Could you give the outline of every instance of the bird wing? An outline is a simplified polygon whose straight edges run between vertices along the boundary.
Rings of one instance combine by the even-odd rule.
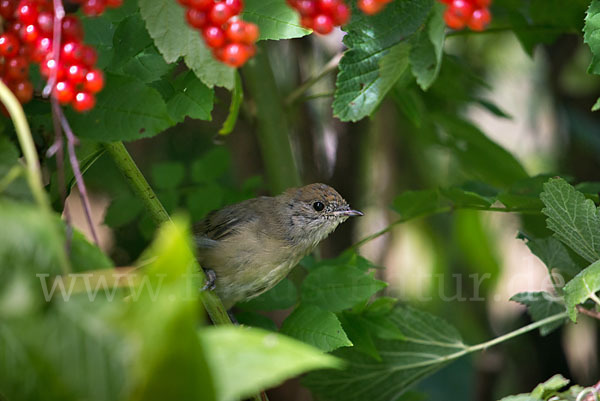
[[[196,242],[199,247],[204,248],[213,247],[217,241],[222,240],[237,232],[241,225],[255,219],[257,217],[247,212],[246,207],[244,203],[228,206],[222,209],[211,212],[202,220],[194,225],[194,233],[196,236]]]

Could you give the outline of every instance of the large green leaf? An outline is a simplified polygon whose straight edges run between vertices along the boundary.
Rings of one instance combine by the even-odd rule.
[[[548,181],[544,186],[544,191],[540,196],[545,206],[543,212],[547,217],[547,226],[554,232],[555,236],[588,261],[594,262],[600,259],[600,213],[592,200],[588,199],[569,184],[564,179],[556,178]]]
[[[19,155],[16,148],[6,136],[0,136],[0,195],[8,196],[12,198],[31,201],[32,197],[26,179],[26,171],[19,162]]]
[[[260,310],[265,311],[286,309],[295,305],[298,299],[298,295],[296,287],[292,281],[286,278],[285,278],[274,287],[262,294],[245,302],[238,303],[236,306],[246,310]]]
[[[301,305],[290,314],[283,323],[281,329],[281,333],[297,339],[327,352],[331,351],[338,348],[352,345],[335,314],[310,305],[305,306]]]
[[[285,2],[280,0],[246,0],[244,10],[242,14],[243,19],[254,23],[258,25],[260,32],[260,40],[273,40],[297,38],[310,34],[311,31],[302,27],[299,22],[299,14]]]
[[[201,330],[199,334],[205,349],[209,351],[207,355],[210,366],[215,378],[218,400],[225,401],[242,399],[267,388],[272,387],[287,379],[307,371],[322,368],[337,368],[342,366],[341,361],[310,346],[282,335],[258,329],[219,326]]]
[[[595,294],[596,292],[600,291],[600,261],[597,261],[589,266],[572,279],[564,288],[565,301],[570,318],[574,321],[576,321],[576,306],[584,302],[592,297],[598,299]]]
[[[432,0],[403,0],[393,2],[387,6],[385,11],[374,16],[367,16],[359,12],[355,12],[352,21],[343,28],[348,32],[343,41],[348,48],[340,62],[336,86],[335,99],[333,103],[334,115],[344,121],[356,121],[372,113],[406,68],[401,68],[407,61],[405,47],[395,47],[404,42],[425,22],[433,4]],[[389,53],[393,59],[384,60]],[[388,68],[394,65],[394,60],[397,64],[396,68]]]
[[[175,121],[179,122],[183,121],[186,117],[203,120],[211,120],[211,114],[213,106],[214,96],[214,91],[210,89],[199,80],[195,74],[191,72],[187,72],[176,78],[173,83],[175,93],[168,99],[167,104],[168,112]]]
[[[420,87],[425,91],[433,84],[439,73],[441,65],[445,35],[445,23],[443,19],[444,5],[436,2],[425,28],[417,32],[411,40],[410,59],[411,71]]]
[[[557,239],[553,237],[542,238],[528,239],[526,243],[532,253],[538,257],[546,266],[550,274],[553,274],[556,269],[566,282],[560,283],[556,283],[563,285],[571,278],[578,274],[585,266],[580,263],[584,260],[571,253],[565,245]],[[526,238],[522,233],[519,238]]]
[[[511,297],[510,300],[526,305],[529,313],[533,321],[538,321],[565,311],[565,307],[561,299],[546,292],[526,292],[522,293],[519,293]],[[564,320],[560,321],[555,321],[541,327],[540,328],[540,335],[545,336],[564,324]]]
[[[600,0],[592,0],[586,13],[584,31],[584,42],[589,46],[593,56],[591,63],[588,69],[588,73],[600,74]]]
[[[396,308],[390,316],[393,322],[405,336],[404,341],[376,339],[375,344],[381,357],[380,362],[352,348],[344,348],[334,351],[333,355],[345,360],[348,364],[346,369],[339,371],[326,371],[309,373],[303,382],[325,400],[369,401],[382,401],[395,400],[412,384],[437,370],[450,361],[462,355],[466,347],[456,329],[441,319],[427,313],[407,307]]]
[[[128,77],[111,74],[106,75],[106,87],[97,95],[97,103],[93,110],[87,113],[79,113],[68,111],[68,118],[74,131],[78,136],[104,142],[124,140],[134,140],[154,136],[175,123],[168,114],[166,105],[160,94],[153,88],[137,80]]]
[[[232,90],[234,86],[234,70],[217,61],[203,43],[200,33],[188,26],[185,20],[183,7],[176,2],[169,0],[139,0],[140,11],[143,19],[145,20],[147,29],[155,44],[158,49],[168,63],[174,63],[182,56],[186,64],[200,79],[207,87],[222,86]]]
[[[352,307],[357,304],[366,300],[378,291],[386,287],[387,283],[377,280],[370,274],[350,265],[335,265],[331,266],[320,267],[311,271],[302,283],[301,294],[302,303],[308,305],[315,305],[325,310],[336,312]]]

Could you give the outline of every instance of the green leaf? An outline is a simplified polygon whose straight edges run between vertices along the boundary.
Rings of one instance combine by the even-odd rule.
[[[170,0],[139,0],[140,11],[143,19],[145,20],[147,29],[155,44],[167,63],[174,63],[182,56],[186,64],[207,87],[222,86],[231,90],[234,86],[234,70],[215,60],[210,51],[205,46],[199,33],[191,28],[185,23],[184,10],[179,4]]]
[[[105,224],[112,228],[116,228],[121,227],[132,222],[139,216],[143,209],[143,206],[141,202],[138,198],[131,196],[124,196],[113,200],[107,210],[104,219],[104,224]]]
[[[32,201],[33,199],[26,180],[26,173],[24,168],[19,162],[19,155],[16,148],[6,136],[0,136],[0,195],[8,196],[15,199],[27,201]]]
[[[600,99],[599,97],[593,106],[592,105],[591,111],[596,111],[600,110]]]
[[[68,118],[74,131],[78,136],[104,142],[133,140],[156,135],[173,124],[161,95],[154,89],[129,77],[107,74],[106,79],[106,87],[98,94],[96,107],[87,113],[78,113],[67,110]]]
[[[412,46],[410,50],[410,64],[412,73],[415,77],[418,84],[423,90],[426,90],[432,85],[439,73],[441,66],[443,47],[445,36],[445,24],[443,18],[443,14],[445,9],[444,5],[440,3],[435,3],[428,21],[424,29],[416,33],[411,40]]]
[[[588,199],[560,177],[548,181],[544,186],[544,191],[540,196],[545,206],[543,212],[547,217],[547,227],[554,231],[555,236],[584,258],[590,262],[594,262],[600,259],[600,213],[592,201]]]
[[[600,74],[600,0],[592,0],[586,13],[584,29],[584,42],[589,46],[593,56],[592,60],[588,69],[588,73],[593,74]],[[592,110],[593,112],[596,107],[596,104]]]
[[[370,329],[360,317],[359,315],[348,313],[340,313],[338,317],[343,328],[349,339],[353,344],[353,349],[366,355],[380,362],[383,361],[375,344],[373,335],[370,331]]]
[[[243,399],[266,388],[273,387],[287,379],[310,370],[322,368],[337,368],[341,366],[341,361],[310,346],[279,334],[250,328],[220,326],[203,329],[199,334],[205,349],[209,351],[207,357],[216,382],[218,400],[222,401]]]
[[[421,191],[406,191],[394,199],[393,207],[400,215],[403,220],[407,220],[412,218],[437,212],[441,206],[441,199],[437,190],[425,190]]]
[[[197,221],[203,218],[206,214],[223,206],[224,204],[224,190],[221,186],[214,184],[208,184],[193,190],[186,198],[186,203],[187,209],[190,213],[193,220]]]
[[[185,177],[185,168],[181,162],[165,162],[161,163],[153,164],[151,173],[153,182],[158,189],[168,189],[177,188],[183,181]]]
[[[277,0],[246,0],[244,10],[242,14],[243,19],[258,25],[260,32],[260,40],[268,40],[291,39],[305,36],[311,33],[311,31],[302,27],[299,22],[299,17],[298,13],[284,2]]]
[[[297,339],[327,352],[340,348],[353,345],[348,338],[335,314],[310,305],[300,305],[286,318],[281,327],[281,333]]]
[[[350,308],[357,304],[366,300],[378,291],[386,287],[387,283],[377,280],[370,274],[366,273],[355,267],[351,266],[326,266],[312,270],[304,280],[302,284],[301,293],[302,304],[318,306],[325,310],[335,312]]]
[[[243,311],[236,312],[235,317],[240,325],[255,327],[274,332],[278,332],[278,327],[270,318],[259,313],[246,310],[241,310]]]
[[[562,300],[546,292],[522,292],[511,297],[510,300],[520,303],[526,306],[529,313],[533,321],[538,321],[565,311],[565,306],[561,303]],[[564,321],[555,321],[541,327],[540,328],[540,334],[544,336],[550,333],[564,324],[566,322]]]
[[[201,183],[214,181],[224,175],[230,169],[231,158],[230,154],[225,147],[215,147],[207,151],[198,159],[193,162],[191,168],[191,177],[194,182]]]
[[[544,399],[548,398],[568,384],[571,380],[564,378],[561,374],[557,374],[552,377],[543,383],[537,385],[531,393],[532,396],[537,397]]]
[[[124,65],[152,45],[152,41],[139,14],[135,13],[121,21],[114,32],[113,41],[113,50],[110,68],[118,71]]]
[[[213,106],[214,96],[214,91],[205,85],[190,71],[179,76],[173,83],[175,92],[173,96],[168,99],[167,104],[168,111],[172,118],[177,122],[182,122],[186,117],[203,120],[212,120],[211,114]]]
[[[571,255],[567,247],[560,241],[553,237],[543,238],[528,239],[526,244],[532,252],[535,255],[543,262],[551,273],[556,269],[565,278],[570,279],[580,272],[585,266],[579,263],[581,262],[575,259],[575,255]],[[520,233],[519,238],[524,239],[527,237]]]
[[[431,0],[405,0],[390,3],[385,11],[374,16],[367,16],[361,13],[354,13],[351,22],[344,27],[347,32],[343,40],[348,49],[344,54],[340,62],[333,105],[334,115],[344,121],[356,121],[372,113],[406,68],[408,47],[398,45],[406,41],[425,21],[433,4]]]
[[[77,230],[74,230],[70,246],[69,258],[71,263],[72,270],[75,272],[79,272],[102,269],[112,268],[114,266],[110,258],[105,254],[94,244],[90,243],[82,233]]]
[[[600,261],[596,261],[582,271],[569,282],[565,285],[564,290],[565,301],[570,319],[576,322],[576,305],[583,303],[588,299],[595,296],[596,292],[600,291]]]
[[[305,377],[304,384],[324,399],[332,400],[363,401],[384,401],[395,399],[417,381],[439,369],[448,362],[460,356],[466,347],[463,343],[457,330],[441,319],[427,313],[408,307],[402,308],[398,307],[390,316],[391,320],[405,336],[405,341],[376,339],[375,343],[382,360],[379,362],[353,348],[341,348],[332,353],[348,363],[347,368],[341,371],[327,371],[310,373]]]
[[[151,46],[125,63],[119,72],[125,75],[131,76],[145,83],[151,83],[156,81],[173,70],[174,65],[170,65],[165,62],[163,57],[159,54],[157,49],[153,46]]]
[[[291,280],[285,278],[277,284],[277,285],[266,292],[248,301],[238,303],[237,307],[247,310],[259,310],[266,311],[287,309],[295,305],[298,299],[298,295],[297,290],[294,284]]]

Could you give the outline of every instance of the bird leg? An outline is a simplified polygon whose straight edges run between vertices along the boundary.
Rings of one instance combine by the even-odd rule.
[[[204,271],[207,279],[205,284],[202,288],[201,291],[205,291],[207,290],[211,291],[215,289],[216,278],[216,274],[214,270],[210,269],[205,269],[203,268]]]

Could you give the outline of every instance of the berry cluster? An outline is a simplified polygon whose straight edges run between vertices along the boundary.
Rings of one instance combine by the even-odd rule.
[[[81,9],[84,14],[88,16],[98,16],[102,14],[106,8],[116,8],[121,6],[124,0],[71,0],[71,2],[81,5]]]
[[[301,17],[300,21],[302,26],[311,29],[320,34],[329,34],[335,26],[340,26],[345,24],[349,21],[351,13],[350,9],[344,0],[286,0],[290,6],[298,11]]]
[[[491,20],[491,14],[489,8],[492,0],[439,0],[443,3],[447,4],[448,6],[444,14],[444,19],[447,26],[453,29],[462,29],[466,26],[475,31],[480,31],[484,30]]]
[[[252,23],[243,21],[237,16],[243,10],[243,0],[178,0],[181,5],[187,8],[186,13],[186,19],[189,25],[201,32],[205,42],[212,50],[215,58],[232,67],[240,67],[255,54],[256,49],[254,43],[258,40],[259,34],[258,27]]]
[[[71,104],[74,109],[81,112],[90,110],[95,104],[95,94],[102,89],[104,83],[103,72],[94,67],[97,57],[94,49],[82,43],[83,31],[81,23],[77,17],[68,14],[62,21],[60,56],[57,64],[53,51],[53,39],[54,13],[52,0],[0,0],[0,15],[3,19],[4,32],[0,37],[0,77],[22,103],[28,102],[33,97],[33,87],[28,78],[30,62],[39,64],[41,74],[48,80],[56,71],[56,82],[52,94],[62,104]],[[116,5],[116,1],[106,0],[106,4]]]
[[[368,15],[373,15],[381,11],[386,5],[393,0],[358,0],[358,6],[362,12]]]

